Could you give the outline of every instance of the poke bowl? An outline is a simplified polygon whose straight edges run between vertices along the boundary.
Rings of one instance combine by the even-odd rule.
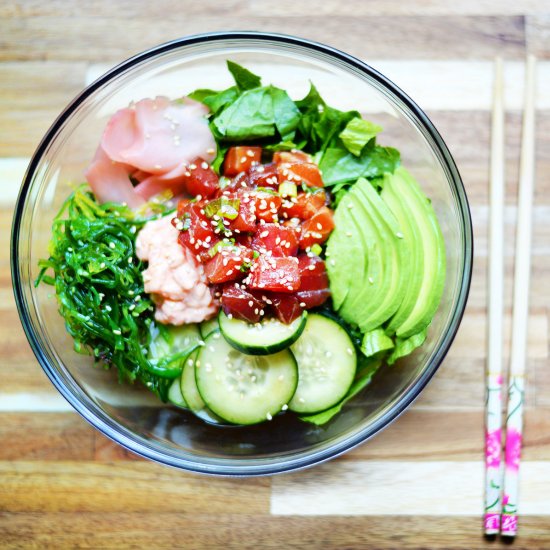
[[[12,230],[12,277],[17,306],[29,343],[47,376],[78,413],[109,438],[141,456],[188,471],[217,475],[250,476],[286,472],[318,464],[353,448],[385,428],[415,400],[441,364],[460,325],[469,289],[472,266],[472,230],[467,198],[452,156],[431,121],[404,92],[366,63],[328,46],[289,36],[250,32],[224,32],[186,37],[140,53],[101,76],[70,103],[47,132],[30,162],[17,203]]]

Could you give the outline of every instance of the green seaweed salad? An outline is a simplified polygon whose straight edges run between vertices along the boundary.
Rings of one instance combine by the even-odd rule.
[[[62,206],[53,223],[48,259],[39,261],[40,272],[35,284],[54,285],[61,315],[78,353],[91,354],[104,368],[116,367],[121,381],[141,382],[161,399],[196,410],[217,399],[218,387],[209,387],[205,368],[198,372],[200,353],[206,356],[216,346],[229,356],[248,350],[250,368],[265,368],[265,358],[277,357],[283,374],[290,363],[299,375],[276,408],[257,413],[211,408],[207,421],[254,424],[290,407],[301,419],[322,426],[338,413],[345,403],[365,388],[382,364],[390,365],[423,344],[440,301],[445,280],[445,243],[431,203],[401,163],[399,150],[377,144],[382,127],[362,118],[358,111],[342,111],[328,105],[313,84],[304,99],[294,101],[284,89],[262,84],[260,77],[230,60],[226,64],[236,83],[223,91],[197,89],[187,96],[209,107],[208,124],[218,148],[210,168],[225,182],[224,162],[233,145],[261,148],[263,160],[283,152],[302,152],[319,168],[330,209],[334,210],[334,226],[327,241],[306,248],[308,256],[324,260],[330,286],[329,300],[307,312],[276,334],[295,334],[283,345],[257,346],[245,340],[252,331],[222,312],[218,323],[212,320],[194,328],[196,335],[182,339],[175,329],[155,321],[155,303],[144,290],[143,272],[147,265],[136,256],[136,236],[147,222],[174,212],[164,195],[134,210],[120,203],[100,203],[86,184],[75,189]],[[312,347],[306,340],[317,330],[321,331],[329,347],[323,349],[326,358],[331,357],[330,341],[351,343],[347,349],[336,349],[336,355],[346,356],[352,370],[336,399],[326,401],[323,388],[308,385],[315,375],[319,381],[326,379],[324,368],[308,359]],[[287,181],[279,186],[279,194],[303,192],[309,194],[316,190]],[[308,390],[318,402],[331,404],[320,408],[303,406]],[[231,345],[241,352],[216,344],[221,331],[223,346]],[[234,238],[222,245],[236,247]],[[192,369],[191,380],[186,376],[189,363]],[[325,324],[325,319],[335,323],[336,329]],[[310,370],[305,376],[301,362]],[[183,222],[180,231],[189,229]]]

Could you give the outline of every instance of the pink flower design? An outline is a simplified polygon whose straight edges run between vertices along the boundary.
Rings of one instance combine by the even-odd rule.
[[[497,378],[497,383],[500,385],[502,385],[503,381],[503,379],[502,375],[498,375]]]
[[[508,494],[504,494],[503,499],[503,503],[502,501],[503,506],[507,505],[509,501],[509,496]]]
[[[514,471],[518,471],[520,459],[521,450],[522,434],[512,428],[507,430],[506,439],[506,450],[505,455],[506,467]]]
[[[501,429],[486,432],[486,463],[487,467],[498,468],[500,464],[501,442]]]
[[[500,514],[496,513],[492,513],[494,514],[486,514],[485,517],[485,530],[498,530],[500,527]]]
[[[504,514],[502,516],[502,521],[501,534],[506,534],[515,535],[517,531],[517,516]]]

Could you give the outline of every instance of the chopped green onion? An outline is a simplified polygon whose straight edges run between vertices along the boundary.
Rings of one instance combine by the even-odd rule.
[[[230,220],[236,219],[239,213],[240,199],[230,199],[223,196],[209,202],[205,207],[205,215],[210,218],[212,218],[217,215]]]
[[[322,252],[322,247],[317,243],[316,243],[311,246],[311,252],[319,257]]]
[[[278,190],[279,194],[283,197],[297,197],[298,192],[296,184],[288,181],[283,181],[279,186]]]

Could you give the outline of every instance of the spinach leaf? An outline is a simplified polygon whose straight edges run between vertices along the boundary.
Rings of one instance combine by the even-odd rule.
[[[283,142],[294,139],[295,130],[300,120],[300,112],[295,104],[284,90],[270,86],[268,89],[271,95],[273,103],[273,113],[274,123],[280,135]]]
[[[274,87],[269,86],[245,91],[234,101],[222,110],[212,121],[213,128],[217,136],[223,141],[246,141],[265,138],[275,137],[278,133],[284,141],[293,138],[295,129],[299,121],[299,112],[294,103],[285,91]]]
[[[397,338],[395,340],[395,347],[387,360],[388,365],[394,364],[398,359],[411,353],[423,344],[427,336],[428,326],[425,329],[405,339]]]
[[[233,77],[237,86],[241,90],[247,90],[259,87],[261,86],[261,78],[240,65],[227,59],[227,66]]]
[[[359,156],[364,146],[382,130],[382,127],[375,124],[360,117],[355,117],[348,122],[344,130],[339,135],[345,148],[355,156]]]
[[[356,117],[360,117],[359,113],[355,111],[344,112],[327,105],[313,84],[310,84],[310,89],[307,95],[303,99],[295,102],[302,115],[298,127],[298,132],[306,142],[304,149],[313,153],[322,152],[337,139],[338,134],[343,131],[349,121]]]
[[[205,98],[219,94],[219,92],[215,90],[207,89],[198,89],[188,94],[189,98],[199,102],[204,103]],[[184,102],[181,100],[176,100],[176,102]]]
[[[338,183],[350,183],[355,181],[360,177],[364,177],[370,179],[382,176],[385,172],[393,172],[400,162],[400,152],[394,148],[375,145],[372,139],[358,158],[343,147],[331,147],[326,150],[320,161],[320,168],[323,173],[323,179],[326,186],[331,186]]]
[[[394,348],[394,343],[390,337],[386,335],[385,331],[381,328],[377,328],[364,334],[361,346],[362,353],[367,357],[372,357],[382,352],[390,350]]]

